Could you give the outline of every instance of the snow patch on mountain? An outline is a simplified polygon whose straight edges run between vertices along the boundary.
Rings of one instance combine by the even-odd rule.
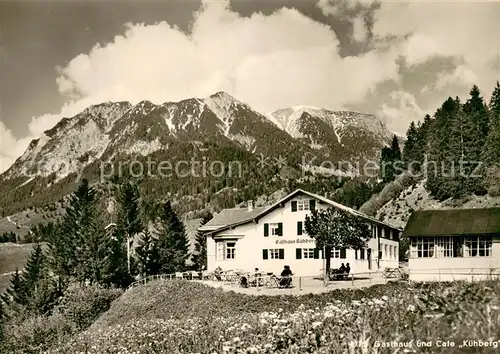
[[[243,104],[228,94],[224,92],[219,92],[204,99],[204,103],[222,122],[221,126],[223,130],[224,135],[228,136],[231,127],[234,121],[235,117],[234,113],[232,108],[237,109],[237,105]]]
[[[344,171],[336,168],[331,168],[323,166],[305,165],[300,165],[303,172],[309,172],[315,175],[328,176],[345,177],[349,177],[353,178],[359,175],[358,171],[352,169],[348,171]]]
[[[234,135],[228,134],[228,138],[241,144],[246,150],[251,151],[254,147],[255,142],[255,138],[247,136],[240,134],[236,134]]]
[[[139,140],[137,141],[122,152],[126,153],[124,154],[136,155],[138,154],[143,156],[147,156],[152,153],[162,149],[162,145],[159,140],[159,138],[154,139],[156,140],[151,141],[147,141]]]
[[[301,131],[301,121],[310,117],[319,119],[332,129],[339,142],[342,146],[342,139],[347,128],[351,127],[361,129],[372,133],[376,136],[379,136],[381,140],[389,139],[391,134],[387,129],[382,121],[373,115],[346,111],[332,111],[312,106],[301,105],[277,110],[266,115],[270,120],[280,128],[295,138],[304,138],[307,132]]]

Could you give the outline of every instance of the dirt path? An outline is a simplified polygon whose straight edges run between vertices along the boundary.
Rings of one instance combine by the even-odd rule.
[[[366,279],[355,279],[354,284],[350,280],[346,281],[341,281],[329,282],[327,286],[323,286],[323,281],[309,278],[304,278],[299,284],[297,279],[293,281],[294,287],[290,289],[284,289],[261,287],[242,288],[237,284],[231,284],[215,281],[199,281],[202,283],[216,288],[220,288],[225,291],[232,291],[249,295],[267,295],[271,296],[288,295],[295,295],[316,294],[328,292],[337,289],[349,289],[369,287],[373,285],[386,283],[386,280],[382,278]]]

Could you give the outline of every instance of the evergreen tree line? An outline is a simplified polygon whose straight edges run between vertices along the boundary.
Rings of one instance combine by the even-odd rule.
[[[9,232],[5,232],[1,235],[0,236],[0,243],[8,243],[6,242],[16,243],[17,241],[17,237],[15,233],[11,231]]]
[[[39,226],[32,229],[37,239],[42,235],[47,247],[40,243],[36,244],[23,270],[17,270],[12,278],[10,287],[2,297],[3,306],[7,306],[16,313],[41,314],[49,313],[71,283],[95,285],[103,287],[126,287],[135,279],[157,274],[169,274],[190,269],[202,270],[206,263],[206,241],[202,232],[196,235],[195,254],[189,255],[189,243],[184,225],[169,201],[157,206],[156,210],[146,212],[142,207],[138,185],[128,180],[123,182],[117,187],[115,196],[117,221],[113,223],[106,223],[102,216],[108,214],[102,209],[105,205],[99,193],[91,186],[87,180],[83,180],[71,197],[64,216],[59,223]],[[208,213],[203,220],[204,224],[212,217]],[[187,265],[192,255],[191,266]]]
[[[483,195],[497,187],[500,182],[497,176],[500,169],[500,85],[497,81],[489,105],[485,102],[478,87],[474,85],[470,91],[468,99],[462,103],[458,97],[454,98],[449,97],[432,116],[426,115],[422,122],[410,122],[402,152],[400,150],[395,136],[391,147],[384,148],[381,155],[381,165],[385,164],[389,166],[381,177],[385,183],[392,181],[399,174],[406,171],[426,180],[426,189],[437,199],[457,198],[472,194]]]

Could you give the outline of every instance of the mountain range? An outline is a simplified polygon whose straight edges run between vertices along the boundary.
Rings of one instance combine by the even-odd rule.
[[[142,101],[134,105],[128,102],[107,102],[90,106],[75,116],[64,118],[40,137],[32,141],[22,156],[6,171],[0,176],[0,188],[6,192],[0,200],[0,206],[7,215],[13,200],[21,199],[25,201],[37,194],[64,194],[68,191],[60,186],[70,184],[69,178],[82,173],[95,176],[102,162],[117,162],[149,158],[178,160],[204,156],[210,160],[220,160],[227,162],[234,158],[252,160],[255,164],[259,157],[284,157],[288,165],[297,170],[313,169],[328,160],[331,173],[357,173],[356,168],[335,168],[333,164],[343,161],[354,164],[364,160],[378,160],[381,148],[387,145],[393,135],[382,120],[373,115],[346,111],[335,111],[309,106],[295,106],[264,114],[224,92],[219,92],[205,98],[191,98],[176,102],[167,102],[158,105],[148,101]]]

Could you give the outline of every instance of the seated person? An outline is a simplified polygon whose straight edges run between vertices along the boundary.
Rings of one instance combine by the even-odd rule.
[[[349,264],[348,262],[345,269],[345,273],[349,274],[351,269]]]
[[[281,274],[281,278],[279,282],[279,286],[282,287],[290,287],[292,282],[292,278],[291,277],[293,274],[289,266],[287,265],[285,265],[283,270]]]
[[[339,269],[339,273],[341,273],[341,274],[346,272],[346,268],[344,264],[345,263],[342,263],[340,268]]]
[[[248,280],[246,276],[242,276],[240,280],[240,285],[241,287],[246,288],[248,287]]]
[[[215,269],[214,274],[215,278],[219,281],[223,280],[221,279],[222,273],[222,268],[219,266]]]
[[[254,280],[252,281],[252,285],[254,286],[263,285],[262,277],[262,273],[260,272],[259,268],[255,268],[254,273]]]

